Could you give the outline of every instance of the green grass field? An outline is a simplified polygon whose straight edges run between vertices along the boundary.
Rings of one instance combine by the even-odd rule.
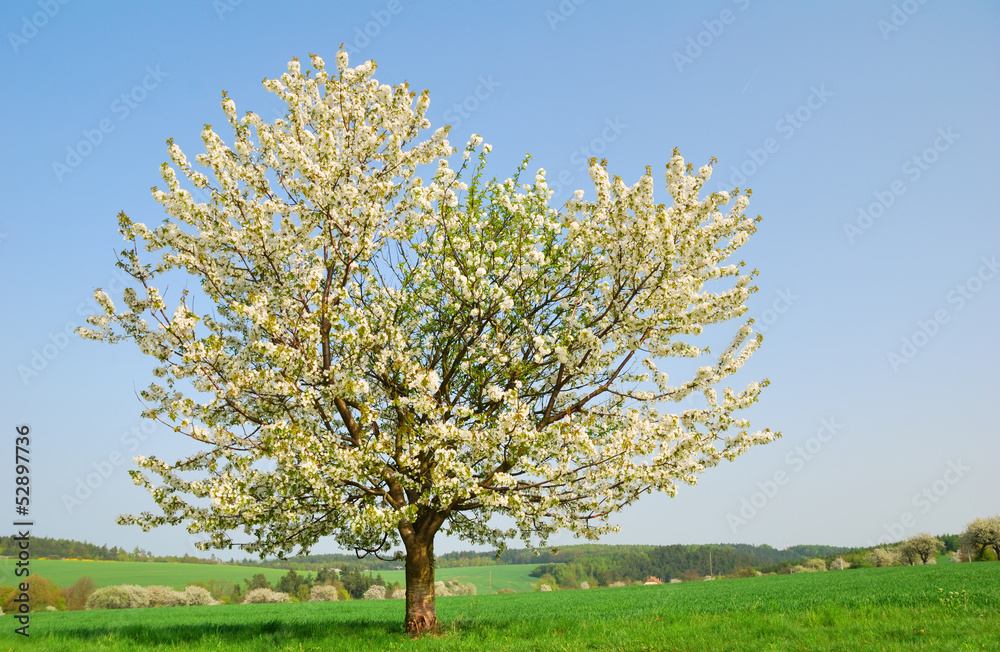
[[[163,585],[182,590],[189,582],[206,581],[212,578],[239,583],[257,573],[263,573],[273,585],[287,570],[241,566],[202,564],[92,561],[32,560],[31,571],[53,581],[61,588],[66,588],[85,575],[91,577],[97,587],[121,584]],[[527,575],[536,565],[506,565],[485,567],[449,568],[437,570],[437,577],[441,580],[455,579],[476,584],[479,594],[488,594],[491,584],[494,592],[506,588],[521,592],[532,591],[535,579]],[[380,571],[386,581],[404,583],[404,571]],[[0,583],[10,585],[14,584],[12,566],[2,576],[8,578]],[[4,564],[11,565],[13,560],[3,560]]]
[[[534,564],[527,565],[504,565],[481,567],[445,568],[436,570],[436,579],[441,580],[456,579],[465,582],[470,582],[476,585],[478,593],[482,595],[488,595],[491,585],[493,592],[503,589],[511,589],[517,592],[529,592],[535,590],[533,585],[538,579],[529,576],[529,572],[538,566]],[[381,571],[382,577],[388,582],[398,582],[404,584],[404,571]]]
[[[444,633],[412,642],[402,634],[403,602],[399,600],[172,608],[137,610],[41,613],[32,617],[32,636],[26,640],[13,634],[15,622],[9,615],[1,618],[0,649],[71,652],[155,650],[315,651],[324,650],[758,650],[1000,650],[1000,562],[856,570],[655,586],[440,599],[437,606]]]
[[[272,584],[285,574],[286,570],[229,565],[109,561],[32,560],[30,564],[31,572],[54,581],[60,588],[66,588],[83,576],[89,576],[97,587],[122,584],[137,584],[141,586],[163,585],[182,590],[187,583],[211,579],[228,580],[238,584],[257,573],[263,573]],[[2,584],[13,584],[13,580],[9,579]]]

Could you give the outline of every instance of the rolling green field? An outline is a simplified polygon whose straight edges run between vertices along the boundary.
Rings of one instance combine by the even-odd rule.
[[[262,572],[273,585],[287,570],[244,566],[202,564],[95,561],[32,560],[31,571],[53,581],[61,588],[68,587],[85,575],[91,577],[97,587],[121,584],[163,585],[182,590],[187,583],[212,579],[227,580],[238,583]],[[480,594],[488,594],[492,583],[493,592],[506,588],[521,592],[532,591],[535,579],[527,575],[536,565],[505,565],[484,567],[450,568],[437,570],[437,578],[441,580],[456,579],[475,584]],[[380,571],[386,582],[404,583],[404,571]],[[0,581],[0,585],[13,583],[12,569],[2,575],[8,579]]]
[[[122,584],[137,584],[141,586],[163,585],[182,590],[187,583],[211,579],[226,580],[241,584],[244,578],[250,579],[255,573],[263,573],[272,584],[285,574],[286,570],[228,565],[109,561],[32,560],[30,564],[31,572],[52,580],[61,588],[66,588],[83,576],[89,576],[97,587]],[[0,584],[14,584],[9,578]]]
[[[476,585],[478,593],[482,595],[488,595],[492,585],[492,592],[507,588],[519,592],[529,592],[534,590],[533,584],[538,579],[529,576],[529,572],[538,566],[532,563],[522,565],[504,565],[481,567],[445,568],[436,570],[436,579],[441,580],[455,579],[464,582],[470,582]],[[389,582],[398,582],[404,584],[404,571],[381,571],[383,579]]]
[[[316,651],[323,650],[624,650],[1000,650],[1000,562],[872,569],[595,590],[447,598],[437,600],[443,633],[411,642],[402,634],[403,600],[171,608],[136,610],[43,613],[33,615],[30,640],[12,634],[16,623],[9,615],[0,618],[0,649],[72,652],[156,650]]]

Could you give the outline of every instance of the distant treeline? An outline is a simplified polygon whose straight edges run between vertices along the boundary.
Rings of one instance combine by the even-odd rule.
[[[665,581],[693,568],[703,574],[729,574],[740,568],[769,568],[787,566],[808,558],[832,556],[848,549],[840,547],[816,545],[801,545],[779,550],[767,545],[727,544],[650,546],[632,545],[579,544],[544,550],[514,549],[503,551],[498,559],[494,552],[458,551],[436,556],[436,568],[444,568],[518,564],[553,565],[576,565],[581,574],[596,579],[604,586],[609,582],[645,579],[651,575]],[[404,562],[400,560],[383,561],[371,555],[359,560],[356,555],[329,554],[293,557],[283,560],[248,561],[242,564],[273,568],[293,568],[297,570],[314,571],[327,567],[354,568],[377,571],[401,568]],[[550,567],[535,576],[552,571]]]
[[[687,571],[696,571],[698,575],[731,575],[742,569],[788,565],[807,558],[833,555],[846,549],[829,546],[805,545],[779,550],[767,545],[731,544],[709,544],[705,545],[630,546],[573,546],[562,549],[531,572],[531,576],[553,575],[560,586],[569,586],[585,581],[605,586],[613,582],[633,582],[655,577],[662,581],[679,578]]]
[[[554,572],[554,565],[566,566],[559,575],[577,574],[581,581],[592,579],[603,585],[616,581],[634,581],[653,576],[665,581],[692,569],[704,575],[730,574],[741,568],[753,568],[765,571],[782,569],[808,558],[827,557],[847,552],[846,548],[816,545],[801,545],[779,550],[767,545],[729,544],[650,546],[629,545],[579,544],[544,550],[512,549],[503,551],[499,557],[492,551],[458,551],[437,555],[437,568],[522,564],[544,565],[536,576]],[[157,556],[137,547],[133,550],[64,539],[33,537],[31,543],[31,557],[155,562],[224,563],[216,557],[209,559],[191,556]],[[298,556],[279,560],[228,560],[232,564],[315,572],[328,568],[339,568],[345,571],[380,571],[401,568],[404,560],[383,560],[370,555],[360,559],[356,555],[339,553]],[[16,556],[18,551],[12,537],[0,537],[0,555]]]
[[[332,554],[302,555],[284,559],[254,560],[239,562],[240,564],[270,568],[289,569],[312,571],[333,567],[378,571],[401,569],[405,563],[403,559],[379,558],[373,555],[359,557],[354,554]],[[541,557],[535,557],[528,551],[506,551],[499,561],[494,552],[468,551],[461,551],[436,555],[435,567],[440,568],[489,566],[503,564],[540,563]]]
[[[283,559],[245,560],[234,562],[246,566],[255,566],[264,568],[291,569],[299,571],[318,571],[329,568],[353,569],[378,571],[383,570],[391,570],[403,567],[404,561],[384,560],[371,555],[360,558],[354,554],[337,553],[333,554],[301,555]]]
[[[217,559],[206,559],[189,555],[177,556],[157,556],[138,547],[130,551],[116,546],[111,547],[72,540],[32,536],[30,542],[30,553],[32,558],[81,559],[112,561],[175,562],[217,564],[222,562]],[[12,536],[0,537],[0,556],[17,557],[19,550]]]

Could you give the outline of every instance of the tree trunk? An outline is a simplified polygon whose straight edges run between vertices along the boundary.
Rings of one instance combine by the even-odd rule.
[[[414,637],[437,631],[434,589],[435,573],[433,547],[433,534],[418,533],[408,539],[404,537],[406,552],[405,566],[406,600],[405,630],[409,635]]]

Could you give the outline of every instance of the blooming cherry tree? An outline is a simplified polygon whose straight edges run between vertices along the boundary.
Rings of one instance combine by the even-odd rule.
[[[104,291],[95,294],[103,309],[80,334],[112,343],[128,339],[156,360],[156,381],[142,392],[146,417],[163,421],[200,444],[198,453],[174,462],[141,456],[132,478],[151,493],[162,512],[121,516],[118,522],[145,528],[174,523],[206,536],[205,549],[237,545],[262,555],[307,550],[325,535],[350,548],[384,554],[401,543],[406,561],[406,630],[414,635],[435,629],[433,540],[439,531],[500,548],[512,537],[540,546],[560,528],[591,538],[615,529],[605,518],[650,490],[675,494],[679,483],[694,484],[702,471],[777,436],[769,431],[753,432],[737,412],[755,402],[766,381],[735,390],[715,387],[741,367],[760,343],[748,320],[736,326],[730,343],[682,383],[672,384],[659,366],[666,358],[710,356],[696,342],[704,327],[743,316],[753,277],[730,260],[755,230],[757,218],[747,217],[748,193],[698,195],[712,168],[694,169],[675,151],[664,172],[671,205],[656,204],[650,169],[632,186],[607,173],[605,162],[590,161],[594,200],[579,191],[560,209],[553,208],[544,170],[522,184],[527,158],[512,179],[484,179],[488,145],[475,135],[465,144],[456,170],[447,127],[426,134],[429,95],[375,81],[373,61],[351,68],[342,50],[333,71],[316,55],[308,72],[294,59],[283,76],[262,83],[288,106],[286,116],[269,123],[253,112],[241,116],[224,93],[222,107],[235,138],[228,144],[208,125],[201,134],[205,150],[191,161],[172,140],[155,196],[168,217],[154,228],[120,215],[120,230],[129,245],[118,261],[135,280],[119,309]],[[196,313],[186,291],[169,306],[156,278],[180,272],[196,277],[214,310]],[[700,407],[667,414],[661,408],[699,394]],[[181,177],[203,192],[203,202],[182,186]],[[234,544],[237,530],[251,540]]]

